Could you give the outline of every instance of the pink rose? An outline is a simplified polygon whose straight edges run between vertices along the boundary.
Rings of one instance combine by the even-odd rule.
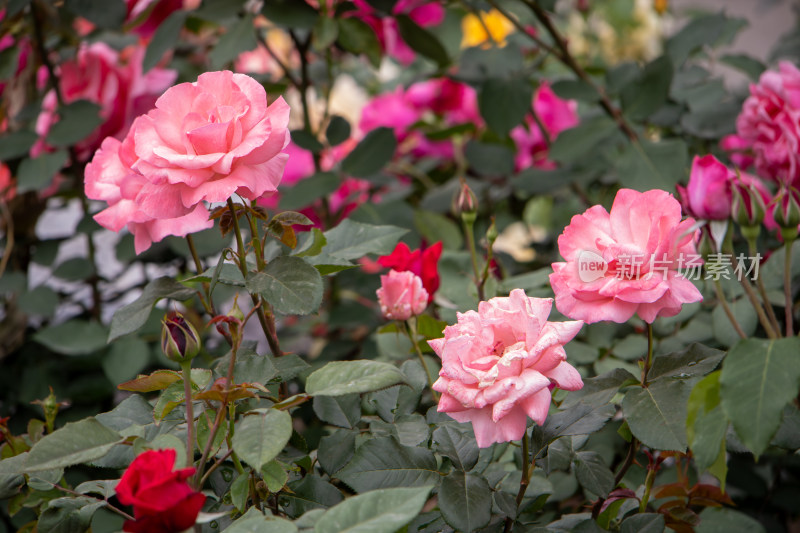
[[[394,91],[385,93],[375,97],[364,106],[359,124],[360,131],[365,133],[380,127],[389,127],[394,129],[398,142],[403,142],[408,135],[410,127],[422,118],[422,112],[408,99],[402,86],[398,86]]]
[[[288,124],[289,108],[281,97],[269,107],[263,87],[248,76],[226,72],[203,73],[195,83],[184,83],[170,88],[157,100],[155,109],[136,119],[123,143],[107,138],[86,170],[86,193],[89,198],[107,201],[110,207],[94,217],[103,226],[116,231],[127,225],[136,238],[136,252],[140,253],[167,235],[182,236],[211,226],[205,202],[225,202],[233,193],[252,201],[262,195],[275,193],[288,155],[280,153],[289,141]]]
[[[729,152],[729,157],[733,164],[742,170],[746,170],[752,166],[754,162],[754,158],[752,155],[752,143],[749,141],[735,134],[730,134],[721,139],[719,145],[724,150]]]
[[[0,162],[0,201],[4,202],[8,202],[16,196],[16,187],[9,168],[4,162]]]
[[[81,46],[75,59],[61,64],[59,82],[64,102],[69,103],[78,100],[86,100],[101,105],[100,115],[103,121],[96,130],[76,146],[82,158],[88,158],[89,154],[98,147],[106,136],[123,137],[135,117],[151,109],[157,97],[173,84],[177,76],[175,71],[156,68],[152,69],[146,74],[142,74],[142,63],[146,48],[139,45],[131,45],[119,53],[100,41],[92,44]],[[36,131],[42,138],[32,151],[34,155],[46,149],[43,139],[58,120],[57,111],[58,104],[55,92],[51,90],[44,96],[42,111],[36,122]]]
[[[443,338],[428,341],[442,361],[442,368],[433,389],[441,393],[438,409],[460,422],[471,421],[479,448],[495,443],[521,439],[526,429],[528,416],[541,426],[546,419],[551,401],[551,388],[555,386],[567,390],[577,390],[584,386],[580,375],[567,361],[563,345],[575,337],[583,325],[582,321],[547,322],[553,299],[527,297],[522,289],[515,289],[506,297],[497,297],[479,304],[478,310],[457,314],[457,324],[445,328]]]
[[[560,132],[573,127],[579,123],[577,112],[577,103],[573,100],[563,100],[554,93],[547,83],[543,82],[534,94],[533,107],[539,119],[549,135],[550,141],[554,140]],[[510,134],[517,147],[517,154],[515,158],[515,166],[517,171],[532,167],[548,169],[554,168],[555,164],[547,159],[547,141],[539,126],[531,114],[525,117],[525,124],[513,128]]]
[[[550,281],[555,294],[557,309],[564,315],[590,323],[607,320],[622,323],[636,314],[645,322],[652,323],[657,316],[675,316],[683,304],[700,301],[702,297],[697,288],[677,270],[701,261],[695,251],[693,226],[695,221],[691,218],[681,221],[681,205],[668,193],[661,190],[651,190],[643,193],[623,188],[617,194],[610,212],[598,205],[573,218],[558,239],[559,252],[567,262],[554,263]]]
[[[758,84],[750,84],[750,95],[743,104],[742,111],[736,122],[738,135],[745,141],[751,143],[757,172],[762,176],[789,185],[797,186],[800,179],[800,70],[790,62],[782,61],[779,65],[779,71],[765,71],[761,76]]]
[[[409,271],[401,271],[392,270],[387,274],[381,276],[381,286],[376,292],[383,317],[392,320],[406,320],[423,312],[428,305],[428,292],[423,288],[422,281],[418,276]]]
[[[677,188],[684,208],[691,216],[706,220],[727,220],[731,215],[732,195],[731,185],[736,178],[735,173],[713,156],[709,154],[703,157],[695,156],[693,160],[688,184],[686,188],[678,184]]]

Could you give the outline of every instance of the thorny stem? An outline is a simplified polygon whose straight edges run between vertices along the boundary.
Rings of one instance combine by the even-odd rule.
[[[519,489],[516,498],[516,503],[517,513],[530,481],[530,477],[535,467],[535,456],[530,458],[530,466],[528,463],[530,452],[530,442],[527,428],[522,439],[522,476]],[[503,533],[510,533],[515,518],[507,517],[505,523]]]
[[[574,58],[569,51],[566,40],[559,32],[545,10],[538,4],[537,0],[520,0],[528,6],[550,35],[560,52],[556,57],[569,68],[583,81],[593,88],[599,97],[601,106],[604,110],[616,123],[619,129],[633,142],[638,142],[638,135],[626,121],[620,110],[612,104],[602,87],[598,86]],[[536,43],[541,45],[540,39],[535,39]],[[534,37],[528,32],[523,32],[530,37]]]
[[[795,239],[785,239],[784,247],[785,251],[784,278],[785,317],[785,335],[787,338],[793,336],[793,313],[792,282],[791,268],[792,264],[792,245]]]
[[[194,442],[194,419],[191,380],[191,359],[180,363],[183,376],[186,411],[187,432],[186,455],[186,466],[189,467],[193,466],[194,452],[195,445]]]
[[[738,335],[743,339],[747,338],[747,336],[742,329],[738,321],[732,311],[726,299],[719,280],[714,280],[715,289],[718,301],[719,301],[725,313]]]
[[[743,276],[739,280],[752,306],[755,310],[758,316],[759,320],[767,335],[771,339],[777,338],[778,336],[772,326],[755,292],[748,281]]]
[[[439,395],[433,388],[434,382],[426,362],[416,340],[417,335],[416,328],[416,323],[410,320],[405,322],[401,321],[397,321],[399,325],[411,342],[422,366],[426,375],[433,398],[437,404],[439,401]]]

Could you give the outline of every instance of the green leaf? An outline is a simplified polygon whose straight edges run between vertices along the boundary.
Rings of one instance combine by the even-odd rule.
[[[270,492],[276,493],[280,491],[288,481],[288,474],[283,465],[274,459],[261,468],[261,475]]]
[[[143,62],[142,71],[145,73],[157,65],[165,53],[169,50],[174,48],[179,38],[187,16],[187,12],[180,10],[172,13],[160,24],[154,33],[147,47],[146,53]]]
[[[291,491],[287,491],[281,494],[281,501],[285,501],[288,514],[291,516],[298,516],[312,509],[323,509],[331,507],[342,501],[343,497],[340,490],[316,475],[307,475],[299,481],[290,482],[288,486]]]
[[[318,460],[325,472],[332,476],[346,464],[353,456],[355,452],[355,446],[356,432],[340,429],[321,439],[317,453]]]
[[[285,447],[292,435],[292,419],[288,412],[270,409],[265,412],[259,412],[246,416],[236,424],[236,429],[232,442],[232,447],[239,457],[253,467],[258,470],[275,458]]]
[[[574,471],[579,482],[583,488],[598,496],[606,498],[614,486],[614,475],[597,452],[589,451],[580,451],[575,454],[573,458],[573,465]]]
[[[171,384],[161,392],[154,407],[154,418],[158,421],[162,420],[179,405],[185,401],[185,394],[183,381],[181,380]]]
[[[48,144],[58,147],[65,147],[79,142],[90,134],[102,123],[102,119],[99,115],[100,108],[98,104],[84,100],[78,100],[59,107],[57,111],[59,119],[50,129],[47,135]]]
[[[523,118],[530,112],[533,96],[533,88],[527,78],[504,79],[500,78],[489,78],[481,85],[478,96],[479,111],[481,115],[492,130],[502,137],[506,136],[510,130],[522,122]]]
[[[341,186],[341,180],[335,173],[329,172],[320,172],[298,182],[292,186],[285,189],[281,189],[280,205],[282,209],[298,209],[306,207],[314,203],[317,199],[322,198],[335,191]]]
[[[334,44],[338,36],[339,28],[335,18],[323,15],[319,15],[315,23],[312,32],[312,47],[319,52],[323,52],[332,45]],[[327,137],[332,146],[339,143],[332,142],[329,136]],[[349,124],[348,126],[348,137],[349,135]]]
[[[394,488],[377,490],[351,497],[326,511],[316,522],[313,533],[393,533],[401,529],[420,513],[427,500],[431,487],[419,488]]]
[[[726,134],[736,131],[736,118],[741,110],[738,104],[731,102],[722,102],[712,107],[695,111],[689,113],[685,113],[681,118],[680,124],[687,133],[703,139],[717,139]]]
[[[145,287],[141,296],[129,304],[117,310],[112,318],[108,342],[112,341],[121,336],[135,331],[145,324],[155,303],[162,298],[169,298],[177,300],[185,300],[191,298],[196,292],[169,277],[162,277],[148,283]]]
[[[341,168],[344,173],[356,177],[368,177],[380,171],[393,157],[397,144],[394,132],[391,128],[379,127],[369,132],[345,158],[342,162]],[[346,21],[355,19],[342,19]]]
[[[641,73],[638,79],[626,85],[621,92],[622,107],[625,114],[634,120],[644,120],[663,106],[667,101],[674,70],[672,62],[668,56],[662,56],[647,64]]]
[[[48,502],[37,523],[36,530],[41,533],[80,533],[86,531],[90,526],[94,513],[100,508],[106,506],[107,502],[88,497],[63,497]]]
[[[115,445],[123,440],[121,436],[97,421],[93,416],[76,422],[68,423],[63,427],[44,437],[33,446],[28,455],[24,468],[25,472],[33,472],[49,470],[85,463],[101,458]]]
[[[457,471],[453,471],[443,479],[438,494],[438,502],[442,515],[448,524],[458,531],[476,531],[486,526],[491,518],[492,502],[492,491],[486,479],[481,476]]]
[[[638,382],[637,378],[627,370],[621,368],[617,368],[595,377],[584,379],[584,384],[583,388],[577,391],[573,391],[568,394],[561,407],[565,409],[574,405],[579,402],[588,405],[603,405],[608,403],[618,392],[621,386],[627,382]]]
[[[17,172],[17,194],[30,191],[39,191],[50,185],[55,174],[66,165],[68,158],[67,150],[59,150],[55,152],[42,154],[35,158],[26,158],[21,162]]]
[[[552,84],[551,88],[556,95],[563,99],[573,99],[593,102],[599,100],[599,93],[589,84],[582,80],[577,79],[573,80],[559,80]]]
[[[0,136],[0,160],[6,161],[27,155],[32,147],[39,138],[37,134],[33,132],[25,130],[22,130]]]
[[[331,146],[336,146],[349,139],[351,132],[351,128],[349,123],[346,118],[338,115],[333,115],[330,119],[329,123],[326,129],[326,138]]]
[[[107,331],[105,327],[98,323],[79,319],[73,319],[58,325],[46,327],[34,334],[33,339],[56,353],[73,356],[89,354],[104,348],[106,344]]]
[[[381,59],[381,46],[375,33],[365,22],[353,17],[348,17],[336,19],[339,26],[338,33],[338,42],[345,50],[357,54],[364,53],[375,68],[379,67]]]
[[[511,149],[502,144],[490,143],[486,143],[474,140],[469,140],[465,148],[465,155],[470,167],[483,176],[508,176],[512,174],[514,169],[514,155]]]
[[[698,343],[694,343],[684,350],[666,355],[655,356],[648,374],[648,382],[661,378],[683,379],[703,376],[713,371],[724,357],[725,352],[707,347]]]
[[[568,163],[577,161],[598,144],[616,133],[617,127],[613,120],[605,116],[600,115],[581,122],[577,127],[562,131],[550,146],[549,157],[557,162]]]
[[[117,29],[121,27],[127,15],[127,7],[124,0],[66,0],[64,7],[73,14],[84,17],[99,27],[107,29]]]
[[[439,453],[448,457],[459,470],[464,471],[468,471],[472,469],[478,461],[479,453],[479,449],[472,430],[467,427],[464,428],[448,424],[436,428],[433,433],[433,440]]]
[[[368,360],[358,360],[356,361],[341,361],[331,362],[309,375],[306,384],[306,393],[315,396],[340,396],[353,393],[361,393],[379,390],[402,383],[406,383],[406,378],[402,372],[392,364]]]
[[[695,51],[706,45],[714,43],[721,35],[726,26],[727,18],[723,13],[703,15],[693,19],[667,41],[666,46],[666,52],[671,58],[674,65],[679,66]]]
[[[326,238],[320,229],[316,228],[311,228],[311,231],[307,233],[307,239],[304,241],[301,240],[293,254],[298,257],[312,257],[320,254],[327,242]]]
[[[324,148],[317,138],[308,131],[303,129],[295,129],[290,132],[292,140],[297,146],[307,151],[318,153]]]
[[[267,19],[274,23],[294,29],[311,29],[317,20],[318,12],[305,2],[297,2],[293,0],[270,0],[269,2],[265,2],[262,8],[262,12]]]
[[[213,69],[220,69],[238,57],[241,52],[254,50],[258,45],[253,24],[253,16],[249,14],[243,17],[225,32],[208,55],[211,64]]]
[[[765,533],[765,529],[763,525],[756,520],[744,513],[728,508],[709,508],[704,509],[700,516],[701,522],[694,528],[696,533]]]
[[[652,383],[646,388],[636,388],[627,392],[622,403],[623,410],[631,431],[642,443],[651,448],[662,450],[684,451],[688,445],[686,431],[687,405],[690,388],[688,384],[679,380],[659,380]]]
[[[139,337],[132,337],[121,339],[112,345],[109,352],[103,359],[102,364],[103,370],[106,376],[112,384],[118,384],[134,378],[145,369],[149,362],[150,358],[150,348],[148,344]]]
[[[360,446],[350,462],[334,475],[359,493],[382,488],[395,487],[419,487],[438,483],[440,475],[437,469],[437,462],[432,452],[426,448],[401,446],[393,437],[380,437],[369,440]]]
[[[25,463],[28,457],[28,452],[1,460],[0,461],[0,499],[6,499],[11,498],[16,495],[25,484],[25,478],[22,474]]]
[[[321,420],[330,424],[346,428],[352,428],[361,420],[361,397],[357,394],[348,394],[336,397],[326,396],[316,396],[313,400],[313,407],[314,411]]]
[[[245,514],[223,530],[223,533],[295,533],[299,530],[291,521],[269,514],[265,515],[255,507],[251,507]]]
[[[543,432],[548,443],[558,437],[563,436],[585,435],[593,433],[603,427],[608,420],[616,413],[613,405],[593,405],[579,404],[549,416],[542,427]]]
[[[642,191],[649,190],[655,187],[667,190],[672,190],[678,182],[682,181],[688,169],[688,150],[686,144],[680,139],[666,139],[656,142],[641,140],[637,143],[628,143],[618,163],[619,180],[622,185]]]
[[[620,532],[623,533],[662,533],[665,529],[665,519],[663,514],[657,513],[641,513],[629,517],[622,521]]]
[[[444,68],[450,63],[450,59],[445,48],[436,36],[431,32],[419,26],[408,16],[404,14],[397,14],[395,17],[402,40],[414,51],[436,62],[440,68]]]
[[[246,469],[243,473],[238,476],[233,482],[230,487],[231,503],[241,512],[245,510],[249,495],[250,483],[250,469]]]
[[[240,349],[234,364],[234,382],[239,383],[249,382],[265,384],[279,374],[279,371],[270,357],[256,353],[255,351],[244,349]],[[228,355],[220,364],[222,368],[227,369],[227,365],[230,360]]]
[[[758,457],[764,452],[780,424],[782,408],[797,396],[800,382],[800,360],[797,356],[800,351],[800,339],[793,337],[779,340],[747,339],[742,340],[731,348],[725,361],[720,378],[720,392],[723,409],[732,422],[737,434],[745,445]]]
[[[322,278],[317,270],[300,258],[288,256],[281,256],[269,262],[263,271],[248,273],[245,285],[249,292],[258,294],[273,306],[278,313],[287,314],[307,314],[317,311],[321,302],[323,290]]]
[[[760,76],[767,67],[759,60],[750,56],[743,54],[727,54],[720,57],[720,62],[737,69],[744,73],[753,81],[758,81]]]
[[[399,240],[409,230],[402,228],[388,225],[378,226],[356,222],[346,218],[340,224],[324,233],[327,243],[323,249],[324,253],[340,259],[351,260],[359,259],[370,253],[380,255],[390,254]]]
[[[414,211],[414,226],[428,242],[436,242],[441,241],[445,249],[461,250],[463,243],[463,239],[461,231],[457,224],[445,216],[434,212],[418,209]]]

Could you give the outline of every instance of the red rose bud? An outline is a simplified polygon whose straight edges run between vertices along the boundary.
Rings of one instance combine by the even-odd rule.
[[[775,203],[774,217],[775,221],[781,229],[782,235],[785,241],[790,241],[797,237],[798,230],[798,224],[800,224],[800,206],[797,199],[799,192],[792,187],[782,187],[774,201]]]
[[[453,208],[454,214],[461,217],[465,222],[470,223],[474,222],[476,217],[478,205],[476,196],[466,182],[462,179],[460,188],[455,200]]]
[[[176,362],[184,362],[193,359],[199,352],[201,345],[200,338],[195,328],[184,318],[182,314],[176,312],[168,314],[162,322],[163,323],[161,341],[162,349],[167,358]]]

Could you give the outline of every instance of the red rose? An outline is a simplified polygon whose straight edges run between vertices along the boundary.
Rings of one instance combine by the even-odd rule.
[[[411,251],[405,243],[400,242],[390,255],[379,257],[378,262],[381,266],[393,269],[397,271],[410,271],[420,277],[423,285],[429,296],[429,302],[433,300],[434,294],[440,283],[438,271],[438,262],[442,252],[442,243],[438,242],[428,248]]]
[[[186,481],[195,472],[195,468],[186,468],[173,471],[176,455],[175,450],[168,449],[145,452],[136,457],[123,475],[115,490],[120,503],[133,506],[135,521],[126,521],[122,530],[132,533],[177,533],[193,526],[205,500],[205,496],[191,488]]]

